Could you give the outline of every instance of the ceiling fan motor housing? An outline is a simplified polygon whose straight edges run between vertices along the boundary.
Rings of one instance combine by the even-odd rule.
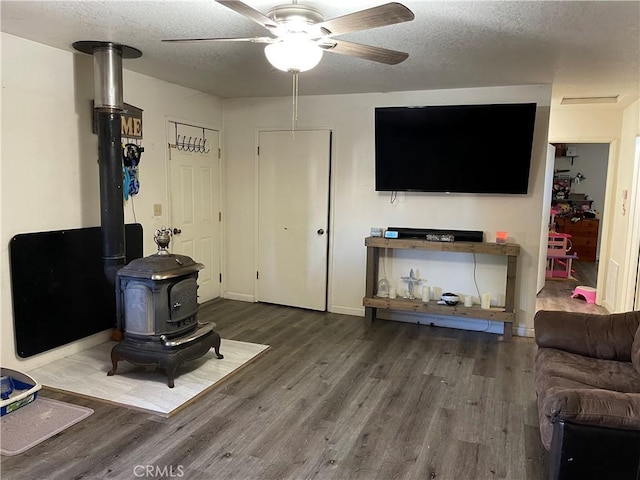
[[[288,4],[275,7],[267,13],[267,17],[286,28],[289,33],[311,33],[318,34],[321,32],[312,32],[307,29],[308,26],[324,22],[324,18],[320,12],[308,6],[295,4]]]

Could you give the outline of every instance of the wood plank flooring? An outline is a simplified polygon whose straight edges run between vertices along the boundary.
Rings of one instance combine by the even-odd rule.
[[[608,313],[607,308],[597,305],[588,303],[584,300],[580,298],[571,299],[571,294],[577,285],[589,286],[595,288],[597,285],[597,274],[598,262],[586,262],[577,260],[573,264],[574,275],[572,279],[567,279],[547,280],[544,287],[538,295],[536,301],[536,311],[541,310],[555,310],[605,314]]]
[[[216,322],[224,343],[225,338],[272,345],[270,350],[244,370],[171,418],[163,418],[60,393],[42,391],[43,396],[92,407],[94,415],[20,456],[1,458],[2,479],[132,479],[151,468],[152,478],[180,477],[191,479],[436,479],[440,480],[491,479],[544,479],[545,458],[539,437],[533,378],[533,358],[536,348],[533,339],[516,337],[509,343],[499,341],[497,335],[379,320],[366,329],[362,318],[271,305],[222,300],[203,305],[200,319]]]

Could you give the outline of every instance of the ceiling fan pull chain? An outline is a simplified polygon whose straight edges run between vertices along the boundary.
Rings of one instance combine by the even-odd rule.
[[[292,95],[293,99],[292,112],[292,134],[295,130],[297,125],[297,120],[298,114],[297,116],[298,106],[298,74],[297,70],[292,72],[293,78],[293,91]]]

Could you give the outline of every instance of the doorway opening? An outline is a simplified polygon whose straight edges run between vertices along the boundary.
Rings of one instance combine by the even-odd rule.
[[[545,278],[544,287],[538,295],[538,304],[545,308],[550,307],[552,302],[555,309],[572,310],[582,310],[585,302],[581,299],[572,299],[571,294],[577,284],[597,288],[602,232],[605,216],[605,203],[610,144],[606,143],[554,143],[555,153],[551,193],[551,210],[549,214],[549,227],[550,237],[557,241],[565,241],[566,253],[558,258],[540,258],[545,264]]]

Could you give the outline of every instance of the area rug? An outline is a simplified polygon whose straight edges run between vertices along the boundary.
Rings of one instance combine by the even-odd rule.
[[[68,428],[93,414],[92,409],[46,398],[39,397],[31,403],[2,417],[1,421],[0,454],[7,456],[11,456],[20,454]]]
[[[116,343],[110,341],[27,372],[46,388],[79,395],[134,409],[167,417],[175,413],[221,382],[229,378],[258,357],[267,350],[270,346],[223,339],[220,352],[225,358],[216,359],[213,349],[199,359],[181,364],[176,372],[174,389],[167,386],[167,378],[163,370],[153,368],[137,366],[125,361],[119,362],[116,374],[108,378],[107,373],[111,368],[110,351]]]

